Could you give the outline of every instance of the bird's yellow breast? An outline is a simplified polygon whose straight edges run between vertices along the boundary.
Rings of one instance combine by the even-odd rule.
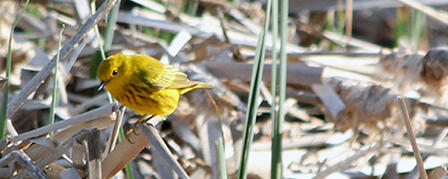
[[[153,89],[149,87],[143,86],[133,83],[127,83],[129,84],[117,85],[106,85],[106,89],[122,104],[130,108],[136,112],[140,114],[148,114],[153,115],[166,116],[174,112],[177,106],[179,99],[180,95],[180,91],[177,89]]]

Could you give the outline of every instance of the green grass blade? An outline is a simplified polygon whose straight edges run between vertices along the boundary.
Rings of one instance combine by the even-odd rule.
[[[287,24],[288,22],[288,1],[281,1],[280,31],[280,36],[281,40],[280,49],[280,57],[279,86],[278,95],[279,99],[278,106],[278,111],[276,115],[278,116],[274,122],[274,126],[272,146],[272,153],[274,160],[272,164],[273,167],[271,173],[271,178],[282,178],[282,135],[283,133],[282,128],[282,124],[284,120],[285,116],[285,109],[284,104],[286,96],[287,69],[287,61],[286,50],[288,30]]]
[[[219,173],[220,174],[219,178],[221,179],[225,179],[229,178],[227,176],[226,161],[225,156],[224,143],[222,138],[220,139],[219,139],[217,144],[218,154]]]
[[[195,16],[197,12],[199,5],[199,1],[189,1],[189,3],[187,7],[188,7],[188,14],[191,16]]]
[[[395,28],[394,41],[395,39],[395,47],[399,45],[399,42],[400,38],[407,38],[407,37],[409,33],[409,23],[408,12],[407,8],[397,8],[396,12],[396,16],[395,23],[396,23]]]
[[[12,50],[12,42],[13,38],[14,30],[21,18],[22,18],[24,10],[26,10],[29,2],[29,0],[27,0],[24,6],[23,10],[15,20],[12,25],[11,28],[8,45],[8,52],[6,64],[6,76],[7,80],[4,86],[4,89],[2,102],[2,106],[0,110],[0,138],[1,140],[4,136],[4,132],[6,124],[7,114],[7,109],[9,92],[10,80],[11,70]]]
[[[344,27],[346,23],[346,18],[345,11],[343,9],[343,0],[338,0],[337,7],[337,32],[340,34],[344,34]]]
[[[335,16],[336,12],[334,11],[328,11],[327,14],[326,18],[325,27],[324,29],[328,31],[333,32],[336,30],[335,25],[335,20],[336,14]],[[331,51],[331,50],[335,49],[336,46],[332,43],[329,43],[328,49],[326,49]]]
[[[426,19],[426,15],[423,13],[417,10],[413,10],[412,22],[412,25],[410,37],[410,41],[412,45],[411,47],[414,52],[418,50],[418,47],[419,43],[425,32],[425,28],[427,27]]]
[[[271,84],[271,89],[272,97],[271,112],[272,128],[271,161],[271,178],[279,178],[281,173],[281,145],[279,149],[278,141],[279,142],[281,138],[281,134],[279,130],[279,125],[280,127],[279,120],[277,110],[278,89],[277,78],[278,78],[277,73],[277,67],[278,69],[277,60],[277,47],[278,25],[278,0],[273,0],[272,3],[272,45],[273,43],[272,52],[272,61]]]
[[[266,33],[268,29],[269,21],[269,15],[266,15],[264,23],[264,30],[259,34],[253,68],[252,73],[251,85],[251,89],[249,95],[248,106],[248,110],[246,116],[246,120],[244,132],[243,144],[240,164],[238,174],[238,178],[242,179],[246,178],[247,172],[247,166],[250,147],[253,137],[253,127],[255,124],[257,112],[258,104],[258,98],[260,89],[260,85],[262,78],[264,64],[265,50],[265,45]],[[271,8],[271,0],[268,0],[266,10],[266,14],[270,14]]]
[[[50,115],[49,124],[53,124],[54,123],[55,115],[55,109],[58,103],[58,98],[59,94],[58,85],[58,68],[60,59],[60,55],[59,53],[61,46],[62,37],[65,27],[65,25],[64,24],[60,32],[58,42],[56,59],[54,76],[53,89],[52,98],[52,102],[50,110]]]

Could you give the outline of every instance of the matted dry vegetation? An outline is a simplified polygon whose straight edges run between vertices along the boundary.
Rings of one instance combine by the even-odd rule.
[[[12,52],[12,69],[6,137],[1,140],[0,178],[92,178],[125,177],[125,165],[129,163],[135,178],[218,178],[224,172],[230,177],[236,176],[239,164],[244,123],[257,37],[263,26],[264,5],[258,2],[244,2],[239,5],[217,0],[180,1],[172,0],[122,0],[113,37],[113,42],[107,53],[147,54],[172,64],[188,74],[190,79],[210,83],[215,89],[193,91],[183,96],[175,113],[165,121],[153,120],[147,125],[142,124],[129,136],[133,142],[123,140],[115,143],[120,123],[125,130],[140,117],[132,111],[123,109],[119,103],[109,103],[106,91],[97,92],[96,67],[101,60],[99,49],[105,42],[92,29],[97,24],[101,36],[105,34],[107,17],[117,0],[98,1],[96,13],[91,12],[88,0],[71,1],[50,0],[46,1],[32,1],[24,12],[21,1],[0,1],[0,70],[4,72],[10,28],[17,14],[24,13],[15,31]],[[354,3],[353,36],[337,29],[337,17],[342,16],[335,3],[321,1],[325,6],[316,6],[312,1],[290,0],[290,7],[287,79],[286,120],[283,125],[283,177],[288,178],[417,178],[418,172],[409,137],[415,137],[424,161],[429,178],[441,178],[447,175],[446,165],[448,160],[447,119],[448,49],[438,47],[446,44],[448,18],[443,12],[433,12],[409,1],[405,4],[358,1]],[[270,92],[271,68],[271,41],[269,33],[267,42],[268,56],[265,67],[254,140],[249,159],[249,178],[269,178],[272,122],[269,117],[272,100]],[[415,49],[411,48],[410,42],[395,39],[399,48],[393,48],[395,22],[400,14],[411,14],[411,7],[424,12],[427,26]],[[56,110],[56,122],[49,125],[55,62],[61,25],[65,24],[61,42],[58,78],[59,100]],[[407,104],[415,136],[410,136],[403,119],[402,109],[397,101],[397,97],[403,97]],[[223,141],[226,172],[221,170],[218,143]],[[446,9],[446,2],[434,1],[435,8]],[[5,78],[1,75],[0,84],[4,84]]]

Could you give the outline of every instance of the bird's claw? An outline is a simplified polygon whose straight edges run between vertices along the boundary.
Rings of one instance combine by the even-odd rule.
[[[137,130],[135,130],[139,127],[137,125],[141,123],[145,123],[150,120],[154,117],[154,115],[147,117],[149,116],[145,115],[143,116],[139,119],[138,119],[136,123],[133,124],[128,132],[126,133],[125,138],[132,144],[134,144],[134,142],[131,137],[138,135]]]
[[[135,124],[133,124],[129,130],[127,132],[125,136],[125,138],[130,142],[128,143],[134,144],[135,141],[131,140],[133,139],[131,138],[139,134],[137,132],[138,125],[137,127],[137,123]]]

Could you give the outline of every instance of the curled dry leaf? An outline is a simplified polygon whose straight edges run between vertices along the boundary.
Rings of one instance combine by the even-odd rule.
[[[368,129],[372,132],[378,132],[384,130],[397,130],[405,131],[404,126],[399,108],[396,103],[396,95],[390,93],[390,89],[380,86],[382,85],[357,82],[348,80],[340,80],[332,79],[328,82],[335,90],[344,102],[346,106],[346,108],[338,114],[337,118],[332,118],[328,111],[325,108],[326,118],[335,123],[335,127],[340,130],[344,131],[351,128],[360,129]],[[425,127],[425,123],[423,119],[418,117],[417,116],[420,110],[426,110],[425,108],[414,101],[408,101],[409,105],[408,106],[411,118],[416,131],[424,131]]]

